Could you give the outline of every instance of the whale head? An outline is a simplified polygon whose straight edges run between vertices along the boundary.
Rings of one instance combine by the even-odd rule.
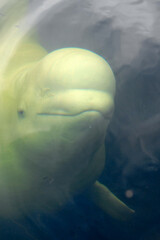
[[[36,64],[31,70],[27,72],[21,87],[19,101],[17,108],[17,113],[20,120],[22,122],[26,120],[31,120],[34,125],[33,130],[36,131],[42,131],[54,127],[54,120],[59,122],[61,118],[64,126],[66,120],[71,119],[76,122],[79,118],[78,126],[86,124],[86,129],[91,127],[92,124],[88,122],[90,118],[95,118],[94,122],[98,118],[102,119],[105,123],[103,127],[103,131],[105,130],[113,113],[114,106],[115,80],[112,71],[107,62],[101,57],[94,53],[87,50],[75,48],[66,48],[57,50],[49,54]]]

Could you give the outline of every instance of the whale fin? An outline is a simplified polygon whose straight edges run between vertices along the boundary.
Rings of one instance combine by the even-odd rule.
[[[101,182],[96,181],[93,185],[89,190],[87,195],[91,198],[93,202],[105,212],[114,218],[122,221],[129,220],[133,215],[135,211],[130,208],[115,196],[107,187],[100,183]]]

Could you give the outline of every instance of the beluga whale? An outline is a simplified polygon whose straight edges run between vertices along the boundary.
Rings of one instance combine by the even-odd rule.
[[[0,217],[9,218],[16,218],[34,211],[34,212],[47,213],[56,211],[64,206],[67,201],[86,190],[88,199],[89,198],[106,213],[117,219],[124,220],[133,215],[134,211],[119,199],[105,186],[97,181],[103,170],[105,162],[105,147],[104,143],[107,129],[113,114],[114,107],[115,85],[115,77],[109,65],[104,58],[88,50],[79,48],[62,48],[49,53],[35,41],[25,39],[18,46],[12,55],[5,69],[3,76],[4,80],[0,92],[0,113],[1,117],[0,122],[0,193]]]

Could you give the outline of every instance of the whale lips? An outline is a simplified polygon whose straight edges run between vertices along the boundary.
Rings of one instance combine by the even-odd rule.
[[[81,115],[81,114],[90,113],[90,112],[93,113],[95,112],[100,114],[101,115],[106,119],[110,120],[112,116],[111,115],[111,114],[107,116],[104,115],[104,114],[97,110],[86,110],[78,113],[72,114],[71,114],[64,112],[54,112],[48,113],[50,112],[45,112],[37,113],[37,116],[48,117],[60,116],[67,117],[75,117]]]

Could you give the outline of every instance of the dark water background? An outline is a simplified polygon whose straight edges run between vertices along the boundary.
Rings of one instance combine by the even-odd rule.
[[[147,0],[88,0],[82,1],[78,0],[58,1],[46,1],[46,5],[37,18],[33,27],[34,27],[42,45],[49,51],[64,47],[79,47],[88,49],[102,55],[110,64],[115,74],[117,85],[117,89],[115,103],[115,112],[106,137],[106,165],[100,180],[106,185],[122,200],[130,206],[136,211],[134,218],[130,222],[122,223],[114,220],[107,216],[87,199],[86,200],[85,194],[77,197],[69,202],[61,211],[53,215],[44,215],[34,214],[20,221],[0,221],[0,239],[25,240],[35,239],[42,240],[78,240],[82,239],[87,240],[111,240],[120,239],[155,240],[160,239],[160,125],[160,6],[160,0],[154,0],[151,1]],[[33,13],[43,5],[44,1],[30,1],[30,11]],[[129,190],[132,196],[126,197]]]

